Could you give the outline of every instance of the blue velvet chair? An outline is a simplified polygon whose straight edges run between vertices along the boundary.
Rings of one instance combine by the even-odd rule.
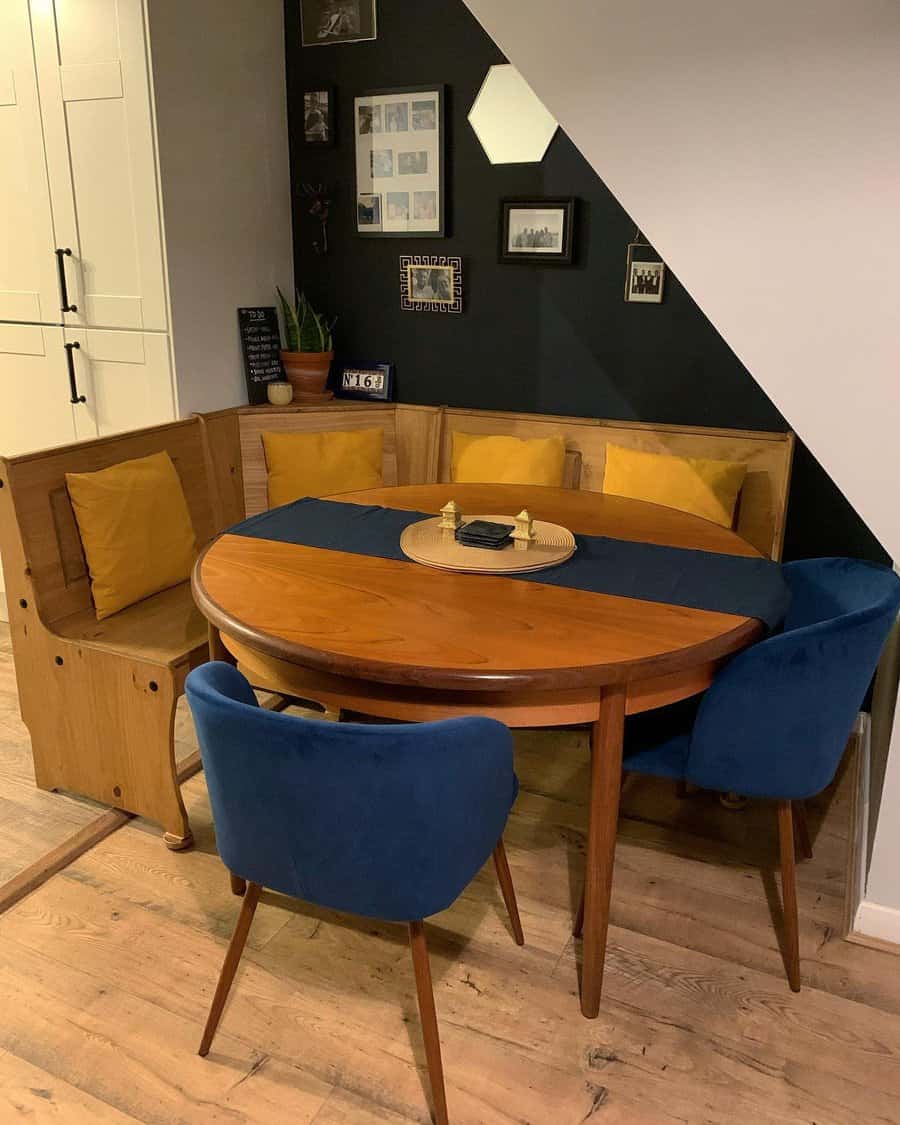
[[[232,874],[232,889],[246,895],[222,970],[199,1051],[208,1054],[263,887],[335,910],[408,924],[421,1021],[437,1122],[446,1124],[447,1116],[440,1048],[423,919],[450,906],[492,854],[516,943],[525,944],[501,836],[517,793],[511,734],[503,724],[489,718],[474,717],[406,725],[341,724],[308,719],[261,709],[245,677],[230,664],[212,662],[193,671],[186,680],[186,693],[195,721],[215,823],[219,854]]]
[[[689,782],[703,788],[777,800],[785,930],[785,962],[790,987],[797,992],[801,986],[795,868],[795,838],[804,859],[812,856],[802,801],[821,792],[833,780],[857,715],[875,671],[885,641],[900,608],[900,580],[890,569],[850,559],[828,558],[787,563],[782,570],[791,590],[791,605],[782,631],[733,657],[702,697],[627,720],[623,770]],[[580,935],[583,900],[574,931]]]

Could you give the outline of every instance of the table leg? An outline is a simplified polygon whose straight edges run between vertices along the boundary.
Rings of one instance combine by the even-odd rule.
[[[220,632],[216,627],[209,623],[208,626],[208,636],[209,658],[212,661],[222,661],[236,665],[236,660],[222,642]]]
[[[585,901],[581,1009],[585,1018],[596,1018],[599,1012],[606,947],[620,795],[626,690],[624,685],[610,685],[601,696],[599,717],[592,727],[589,820],[585,882]]]

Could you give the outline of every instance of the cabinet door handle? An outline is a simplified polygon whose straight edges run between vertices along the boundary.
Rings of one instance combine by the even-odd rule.
[[[80,344],[78,341],[64,344],[67,356],[68,372],[70,388],[70,403],[77,404],[86,402],[86,398],[83,394],[79,396],[77,385],[73,353],[73,349],[80,349]]]
[[[77,305],[69,303],[64,258],[73,254],[71,248],[57,248],[55,252],[57,259],[60,292],[61,294],[61,312],[77,312]]]

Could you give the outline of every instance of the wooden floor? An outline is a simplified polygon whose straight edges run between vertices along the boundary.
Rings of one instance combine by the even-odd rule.
[[[528,944],[516,948],[489,865],[453,908],[428,924],[451,1116],[453,1124],[612,1125],[687,1122],[847,1124],[900,1121],[900,959],[834,938],[841,916],[848,810],[841,786],[811,809],[816,858],[799,869],[804,991],[791,995],[784,978],[771,911],[777,908],[774,811],[758,805],[729,814],[708,794],[679,801],[670,786],[639,780],[627,788],[616,870],[605,995],[599,1020],[582,1020],[576,1000],[579,949],[568,934],[583,864],[587,742],[580,732],[522,732],[517,737],[517,767],[523,787],[505,838]],[[238,906],[217,857],[202,773],[184,787],[198,846],[186,854],[168,852],[154,827],[134,820],[0,918],[0,1122],[288,1123],[322,1125],[427,1122],[426,1083],[411,964],[402,927],[345,918],[266,895],[213,1050],[206,1061],[195,1055],[205,1015]],[[29,774],[26,734],[17,719],[8,645],[0,632],[0,873],[12,874],[96,813],[83,802],[35,792]],[[189,716],[178,720],[182,751],[193,748]]]

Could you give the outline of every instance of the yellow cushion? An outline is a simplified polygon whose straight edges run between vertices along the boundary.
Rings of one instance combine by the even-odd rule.
[[[565,443],[561,436],[532,439],[523,439],[511,436],[495,435],[487,436],[453,431],[452,439],[451,478],[456,483],[504,483],[561,487],[563,483],[565,456]]]
[[[746,467],[744,463],[663,455],[607,444],[603,492],[658,504],[691,513],[725,527],[732,527],[737,499],[746,475]]]
[[[102,619],[140,600],[189,578],[196,553],[195,535],[178,473],[167,451],[122,463],[92,473],[66,473],[66,480],[90,574],[92,592],[97,618]]]
[[[262,434],[268,472],[268,499],[270,507],[276,507],[306,496],[319,496],[378,487],[383,484],[383,428],[306,433],[286,433],[266,432]]]

